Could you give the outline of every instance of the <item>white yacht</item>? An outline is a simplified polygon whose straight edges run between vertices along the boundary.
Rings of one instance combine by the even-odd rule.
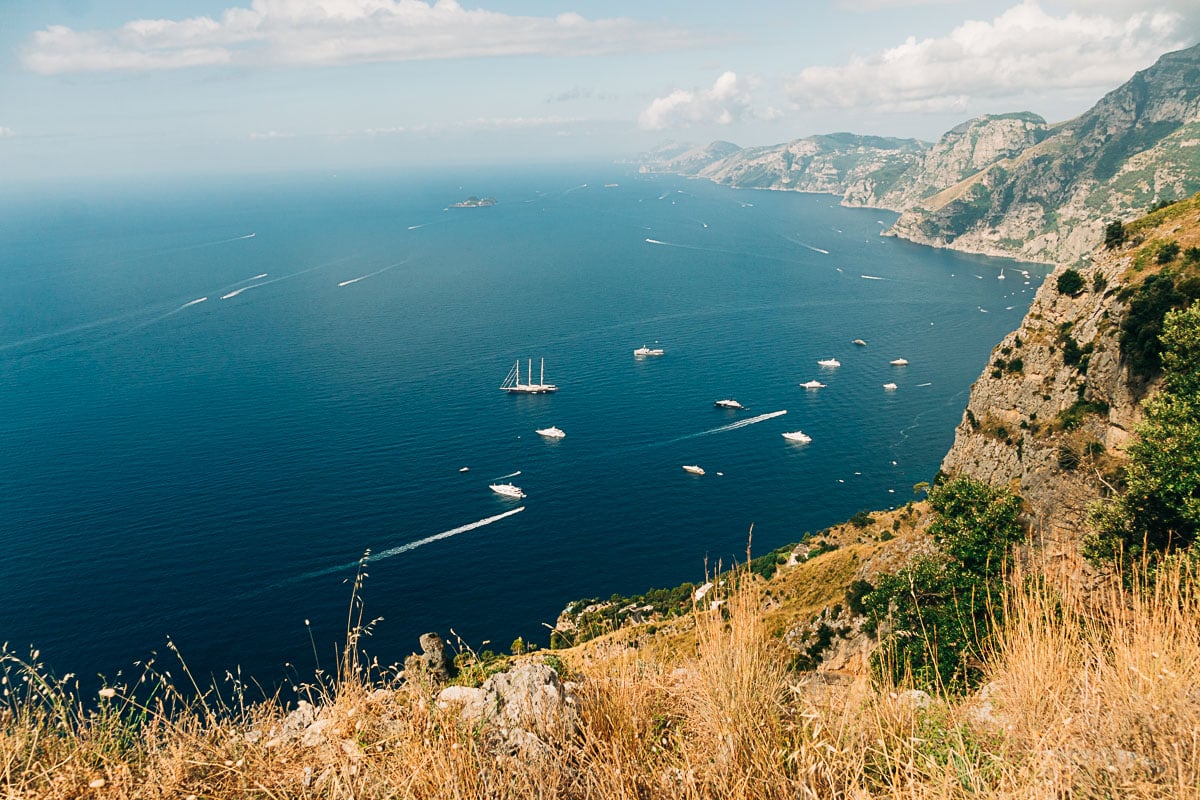
[[[686,472],[697,475],[704,475],[705,471],[700,467],[696,465],[683,465],[682,468]]]
[[[499,483],[489,485],[489,488],[494,492],[504,497],[511,499],[521,499],[526,497],[525,493],[518,487],[510,483]]]
[[[884,391],[895,391],[898,387],[896,383],[891,382],[883,384]]]
[[[714,402],[714,405],[721,408],[739,410],[744,410],[745,407],[739,402],[733,399],[722,399]]]
[[[536,433],[544,437],[554,439],[560,439],[565,437],[565,432],[556,426],[551,426],[551,427],[535,430]]]
[[[782,434],[783,438],[784,438],[791,442],[805,444],[812,441],[811,437],[801,431],[796,431],[792,432],[786,432]]]
[[[866,341],[859,339],[852,340],[852,344],[859,346],[866,346]]]
[[[829,367],[833,368],[840,367],[841,363],[835,358],[825,358],[827,359],[822,359],[817,362],[819,366],[824,367]]]
[[[541,370],[538,384],[532,382],[532,359],[528,360],[527,372],[525,384],[521,382],[519,366],[519,358],[515,363],[502,384],[499,388],[504,391],[511,393],[524,394],[543,394],[556,392],[558,388],[555,384],[547,384],[544,380],[544,357],[541,361]]]
[[[816,389],[825,388],[826,384],[820,382],[820,381],[814,379],[798,384],[802,387],[808,389]]]
[[[904,358],[898,358],[890,361],[889,363],[893,366],[905,366],[909,364],[908,360]]]
[[[660,356],[664,355],[664,349],[656,347],[652,348],[644,345],[641,347],[634,349],[633,353],[635,357]]]

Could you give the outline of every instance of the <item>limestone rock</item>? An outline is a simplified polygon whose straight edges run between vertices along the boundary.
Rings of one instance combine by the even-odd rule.
[[[574,696],[552,668],[546,665],[529,663],[519,666],[511,671],[492,675],[478,688],[449,686],[438,695],[438,705],[443,708],[457,707],[461,720],[470,725],[484,725],[496,734],[495,744],[508,752],[529,754],[544,745],[562,741],[575,733],[580,723]]]
[[[418,640],[423,652],[421,658],[421,667],[434,683],[444,683],[449,680],[453,666],[452,660],[449,655],[445,643],[437,633],[423,633]]]

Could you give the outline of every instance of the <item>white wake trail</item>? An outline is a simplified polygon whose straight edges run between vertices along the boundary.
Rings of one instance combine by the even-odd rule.
[[[495,478],[494,481],[497,481],[506,479],[516,477],[522,474],[520,470],[513,473]]]
[[[359,282],[368,278],[376,276],[393,268],[405,262],[397,262],[374,272],[355,278],[343,281],[337,284],[339,288]]]
[[[675,438],[664,444],[669,444],[738,429],[763,422],[786,414],[788,410],[784,409],[741,420],[711,429]]]
[[[524,511],[526,507],[522,506],[515,509],[440,533],[422,539],[373,554],[368,559],[368,564],[404,553],[433,542],[454,536],[492,524],[503,519]]]
[[[376,553],[372,553],[365,558],[365,563],[372,563],[413,550],[433,542],[448,538],[489,525],[524,511],[525,505],[472,523],[471,523]],[[243,598],[263,594],[281,587],[320,577],[350,570],[360,565],[360,560],[305,573],[282,580],[269,586],[254,590],[241,596]]]

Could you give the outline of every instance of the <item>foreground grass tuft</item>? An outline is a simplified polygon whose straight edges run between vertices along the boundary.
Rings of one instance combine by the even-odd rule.
[[[695,653],[667,662],[628,646],[583,660],[569,650],[555,653],[571,676],[581,723],[577,731],[543,741],[532,758],[497,749],[487,723],[465,724],[454,709],[438,706],[434,687],[370,667],[358,649],[365,626],[354,605],[351,635],[336,676],[312,684],[299,707],[271,696],[251,703],[238,677],[230,674],[222,689],[198,691],[180,663],[174,677],[150,662],[135,679],[84,698],[73,679],[51,680],[34,654],[0,653],[0,795],[7,798],[623,798],[861,798],[1096,797],[1176,798],[1200,796],[1200,604],[1194,575],[1182,561],[1152,574],[1115,577],[1099,596],[1038,576],[1016,577],[1006,598],[1006,625],[991,645],[983,689],[963,696],[935,696],[858,676],[791,672],[782,642],[763,629],[763,580],[747,573],[728,583],[721,603],[694,610]]]

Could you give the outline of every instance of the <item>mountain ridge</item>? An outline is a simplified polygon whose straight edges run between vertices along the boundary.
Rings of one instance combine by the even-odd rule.
[[[886,234],[933,246],[1044,263],[1079,262],[1087,256],[1108,220],[1136,218],[1155,202],[1186,197],[1200,190],[1200,45],[1166,54],[1097,101],[1091,109],[1070,120],[1052,125],[1030,111],[988,114],[960,123],[931,144],[915,140],[841,133],[810,136],[775,145],[741,148],[724,141],[686,150],[686,156],[646,153],[640,169],[700,177],[735,187],[817,192],[838,195],[843,205],[883,208],[902,214]]]

